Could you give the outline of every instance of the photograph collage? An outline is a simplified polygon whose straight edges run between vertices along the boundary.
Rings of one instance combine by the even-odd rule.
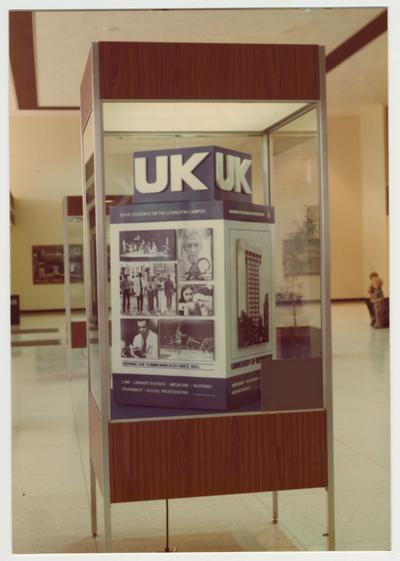
[[[137,358],[151,360],[214,361],[214,296],[213,233],[211,228],[192,228],[136,231],[121,231],[119,235],[119,279],[121,330],[121,358]]]

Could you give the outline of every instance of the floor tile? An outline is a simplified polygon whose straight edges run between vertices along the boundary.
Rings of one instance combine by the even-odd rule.
[[[13,452],[13,516],[15,553],[64,553],[101,551],[103,535],[101,493],[97,493],[99,537],[95,540],[91,537],[89,505],[89,466],[86,356],[83,350],[74,350],[70,359],[74,372],[68,372],[66,348],[61,346],[12,348]],[[336,533],[337,549],[345,551],[386,551],[390,549],[390,432],[389,330],[370,329],[365,305],[347,304],[332,306],[334,413],[335,487]],[[326,491],[321,488],[279,492],[279,523],[272,525],[272,493],[264,493],[170,500],[170,544],[180,552],[199,551],[322,551],[327,549],[326,526]],[[138,502],[112,505],[113,543],[115,551],[163,551],[165,544],[165,501]],[[63,313],[23,317],[21,327],[56,328],[64,334],[65,326]],[[303,305],[302,317],[317,319],[316,306]],[[285,310],[278,310],[284,321],[291,321]]]
[[[96,541],[91,537],[89,513],[88,509],[59,509],[53,511],[45,510],[26,511],[14,519],[14,553],[94,553],[96,549]]]
[[[71,474],[33,475],[13,476],[13,511],[15,516],[24,511],[48,510],[53,511],[59,509],[61,504],[65,508],[71,509],[78,508],[85,508],[89,504],[86,487],[82,474],[76,473]]]
[[[78,444],[76,442],[72,445],[63,447],[45,447],[15,450],[12,456],[12,469],[15,476],[37,475],[41,476],[61,474],[69,474],[76,473],[81,474],[82,470],[82,463],[80,451]]]

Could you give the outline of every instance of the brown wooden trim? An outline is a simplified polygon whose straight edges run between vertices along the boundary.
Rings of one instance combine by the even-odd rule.
[[[33,26],[33,13],[30,11],[9,11],[9,49],[10,61],[14,82],[17,101],[19,109],[37,109],[37,98],[34,49]]]
[[[351,303],[366,302],[364,301],[368,298],[364,297],[358,297],[356,298],[333,298],[331,299],[331,303]]]
[[[57,313],[65,313],[65,308],[60,308],[58,309],[42,309],[22,310],[20,312],[21,314],[25,314],[30,315],[28,314]],[[71,308],[72,313],[73,312],[80,312],[85,313],[87,309],[83,308]]]
[[[136,422],[109,423],[111,502],[117,502],[254,492],[327,486],[326,411],[311,411],[305,412],[269,414]]]
[[[104,100],[130,99],[153,100],[284,100],[308,101],[318,100],[320,96],[319,79],[319,47],[314,45],[294,45],[185,43],[99,42],[100,77],[100,97]]]
[[[95,403],[93,396],[89,393],[88,407],[89,411],[89,440],[90,458],[101,490],[103,493],[103,477],[102,454],[102,438],[101,415]]]
[[[330,71],[360,50],[383,33],[387,31],[387,10],[386,10],[345,41],[326,56],[326,72]]]
[[[82,196],[68,196],[66,197],[67,201],[67,216],[83,216],[83,203]]]
[[[53,309],[45,309],[41,309],[21,310],[21,314],[28,314],[55,313],[65,313],[65,308]],[[61,286],[63,285],[59,285],[57,286]]]
[[[60,331],[56,328],[12,328],[10,333],[17,334],[25,334],[44,333],[57,333]]]
[[[86,327],[86,321],[71,321],[71,348],[86,348],[87,344]]]
[[[91,49],[88,56],[85,68],[80,87],[80,101],[81,123],[81,130],[83,131],[92,108],[93,104],[92,77],[92,49]]]
[[[48,111],[50,110],[63,111],[80,111],[80,107],[78,106],[39,106],[34,109],[39,110]]]
[[[16,347],[37,346],[44,346],[57,345],[61,345],[61,340],[59,339],[40,339],[36,340],[26,340],[12,341],[11,343],[11,347]]]

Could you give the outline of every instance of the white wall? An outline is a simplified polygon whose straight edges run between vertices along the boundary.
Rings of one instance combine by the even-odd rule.
[[[331,266],[332,298],[358,298],[366,296],[371,270],[376,270],[382,275],[388,295],[388,221],[385,208],[385,175],[384,106],[374,106],[364,110],[360,115],[328,117],[328,163],[330,210]]]
[[[360,118],[361,169],[362,193],[363,241],[364,245],[363,262],[363,277],[368,278],[370,271],[378,271],[384,282],[383,291],[389,296],[388,239],[388,233],[389,221],[386,212],[386,165],[385,154],[382,148],[385,142],[385,114],[383,106],[373,106],[362,112]]]
[[[11,280],[12,292],[20,295],[21,310],[49,309],[64,308],[64,285],[34,285],[32,275],[32,245],[63,244],[63,227],[62,202],[65,195],[81,195],[80,148],[80,120],[78,112],[68,112],[63,114],[35,115],[12,117],[10,121],[10,187],[15,199],[15,211],[16,223],[11,234]]]
[[[348,116],[346,117],[333,117],[328,119],[328,167],[330,218],[331,259],[331,288],[332,298],[357,298],[363,296],[366,290],[363,267],[362,208],[361,160],[360,147],[360,120],[358,116]]]

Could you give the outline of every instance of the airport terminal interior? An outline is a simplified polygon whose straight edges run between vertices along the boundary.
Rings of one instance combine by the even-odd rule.
[[[305,327],[318,329],[331,313],[332,373],[330,494],[324,486],[177,498],[168,499],[168,531],[165,499],[116,502],[111,505],[112,551],[117,552],[273,552],[326,551],[329,547],[329,531],[334,532],[336,551],[391,551],[390,355],[388,318],[371,317],[366,302],[370,285],[378,279],[379,300],[389,301],[389,207],[388,174],[387,10],[383,8],[325,8],[182,10],[60,11],[10,12],[10,91],[11,295],[12,507],[12,549],[15,554],[103,553],[106,547],[101,484],[97,484],[97,536],[91,535],[92,480],[90,464],[88,393],[88,350],[86,344],[72,344],[70,324],[85,322],[83,211],[69,213],[68,199],[78,202],[84,192],[81,138],[80,86],[91,44],[100,41],[163,43],[195,43],[324,45],[326,54],[326,111],[327,153],[329,254],[323,256],[330,282],[330,296],[325,310],[320,271],[286,263],[290,227],[298,233],[319,222],[318,205],[328,205],[318,198],[319,175],[314,112],[301,110],[296,124],[271,133],[271,206],[276,208],[275,264],[269,273],[276,302],[269,302],[278,358],[294,359],[304,351],[304,341],[286,338]],[[105,178],[111,193],[126,192],[132,154],[143,141],[144,150],[177,147],[208,145],[202,137],[191,139],[168,138],[162,127],[153,135],[130,137],[126,130],[103,138],[106,153]],[[191,289],[207,303],[218,292],[204,271],[192,280]],[[253,146],[251,135],[228,141],[236,151]],[[279,217],[290,211],[299,199],[302,207],[279,223]],[[334,503],[334,525],[328,526],[328,504]],[[190,305],[183,301],[183,288],[178,314],[185,315]],[[134,270],[135,256],[119,274]],[[171,127],[171,120],[157,113],[161,123]],[[150,317],[153,303],[149,298],[144,306]],[[156,314],[168,316],[171,302]],[[213,119],[233,118],[231,114],[215,114]],[[174,304],[178,313],[178,290],[175,284]],[[128,236],[120,254],[137,249],[128,250]],[[160,326],[174,321],[160,318]],[[200,354],[211,351],[202,344]],[[168,240],[164,252],[172,251]]]

